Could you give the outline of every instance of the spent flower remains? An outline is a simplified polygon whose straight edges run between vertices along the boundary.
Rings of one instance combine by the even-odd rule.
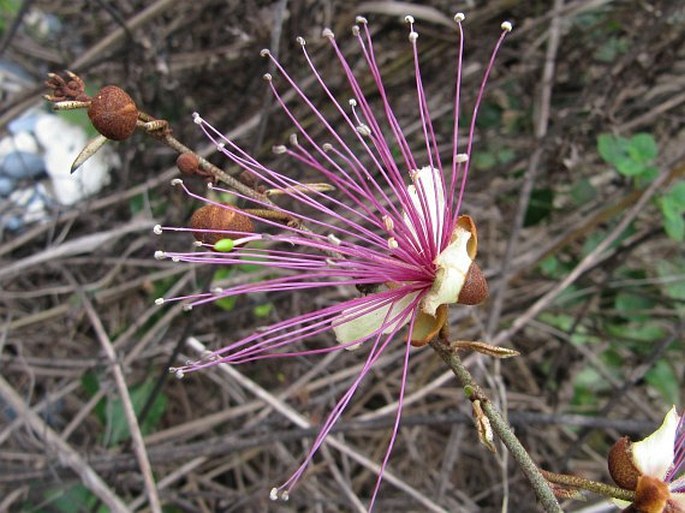
[[[195,195],[180,179],[173,182],[190,196],[204,202],[186,228],[156,226],[154,231],[189,231],[195,234],[197,250],[189,253],[157,251],[156,257],[222,266],[252,264],[269,269],[277,277],[189,296],[159,299],[157,303],[184,300],[190,307],[236,295],[350,286],[366,292],[353,298],[272,324],[193,362],[171,370],[180,376],[221,363],[236,364],[277,356],[319,354],[362,346],[367,354],[360,373],[326,418],[303,463],[284,484],[272,490],[271,498],[285,500],[370,369],[392,342],[406,344],[398,411],[390,441],[371,500],[372,507],[396,436],[402,407],[410,347],[428,344],[446,324],[448,304],[478,304],[487,297],[487,284],[475,260],[477,249],[477,234],[474,220],[461,212],[475,130],[475,119],[495,57],[512,24],[503,22],[501,35],[496,43],[478,91],[465,140],[460,139],[459,123],[464,39],[462,29],[463,13],[454,17],[458,31],[453,121],[449,158],[441,158],[420,71],[415,19],[407,15],[416,87],[418,117],[424,141],[419,150],[413,151],[396,117],[375,56],[371,34],[365,17],[358,17],[352,31],[367,69],[360,72],[344,55],[331,29],[322,31],[354,97],[343,102],[338,100],[310,57],[304,38],[296,38],[314,80],[340,119],[334,126],[268,49],[261,54],[270,60],[279,77],[263,76],[274,97],[296,130],[287,146],[274,146],[275,153],[286,155],[318,174],[316,183],[303,182],[258,161],[195,113],[194,120],[223,154],[258,186],[253,194],[212,186],[215,191],[244,200],[251,208],[243,208]],[[280,90],[283,83],[326,133],[326,141],[316,140]],[[299,342],[332,330],[338,344],[308,349]],[[374,82],[378,103],[374,109],[362,90],[362,74]]]

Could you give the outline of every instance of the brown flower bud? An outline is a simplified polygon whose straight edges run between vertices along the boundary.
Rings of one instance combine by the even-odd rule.
[[[138,110],[133,100],[127,93],[117,86],[109,85],[102,88],[92,99],[88,111],[88,115],[93,125],[99,133],[112,140],[119,141],[126,139],[132,134],[136,127],[138,116]]]
[[[235,207],[227,208],[214,204],[207,204],[202,207],[193,213],[190,222],[191,228],[195,230],[209,230],[211,231],[198,231],[194,232],[194,237],[199,241],[211,245],[216,244],[219,240],[233,237],[230,233],[213,232],[211,230],[245,232],[253,232],[254,228],[251,219],[247,216],[234,210]]]
[[[633,455],[631,449],[632,442],[627,436],[621,438],[614,444],[609,453],[608,458],[608,467],[610,475],[616,484],[620,487],[627,490],[635,490],[641,473],[636,467],[633,461]]]
[[[479,266],[474,262],[472,262],[469,267],[464,283],[457,299],[457,303],[465,305],[478,305],[487,299],[488,295],[488,287],[487,282]]]
[[[198,156],[194,154],[189,152],[184,152],[179,155],[176,161],[176,164],[179,170],[184,174],[188,175],[192,175],[196,173],[199,168],[199,161]]]

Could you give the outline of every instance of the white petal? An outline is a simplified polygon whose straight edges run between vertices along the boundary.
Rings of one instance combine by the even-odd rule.
[[[438,169],[427,166],[412,172],[415,185],[409,185],[407,189],[410,199],[419,218],[427,222],[432,226],[434,238],[438,241],[439,237],[438,230],[444,227],[445,201],[442,175]],[[426,230],[421,225],[415,226],[410,219],[406,212],[404,216],[405,223],[411,232],[415,235],[421,230]],[[425,210],[422,198],[425,200]],[[423,192],[420,193],[417,187]]]
[[[344,344],[357,341],[362,342],[376,331],[380,329],[384,322],[391,321],[405,310],[416,298],[418,292],[413,292],[391,303],[377,308],[369,312],[345,322],[345,318],[352,317],[358,314],[359,307],[345,311],[342,313],[340,318],[333,323],[341,321],[341,323],[333,326],[333,330],[339,343]],[[383,331],[383,333],[389,333],[399,328],[408,322],[410,316],[407,315],[390,323]],[[351,350],[358,348],[359,344],[347,347]]]
[[[434,316],[439,305],[456,303],[463,286],[468,270],[472,262],[467,250],[468,242],[473,234],[461,226],[457,225],[450,243],[438,256],[435,261],[437,268],[436,278],[430,290],[421,304],[422,311]]]
[[[633,462],[638,470],[643,474],[663,480],[667,472],[673,463],[677,427],[680,419],[674,406],[666,415],[662,424],[656,431],[641,441],[632,444],[631,449],[633,456]]]

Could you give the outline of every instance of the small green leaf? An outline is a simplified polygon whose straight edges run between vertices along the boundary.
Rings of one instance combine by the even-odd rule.
[[[662,196],[668,197],[670,201],[681,209],[681,211],[685,211],[685,180],[680,180],[670,187],[670,189]]]
[[[651,134],[645,133],[640,133],[633,136],[630,140],[628,148],[628,155],[635,160],[641,162],[646,163],[651,161],[657,157],[658,153],[658,147],[654,138]]]
[[[587,178],[583,178],[573,185],[570,192],[573,202],[577,205],[584,205],[595,198],[597,195],[597,190]]]
[[[664,229],[669,238],[675,241],[679,242],[683,242],[685,239],[685,221],[681,215],[676,217],[664,217]]]
[[[122,400],[117,398],[109,401],[106,408],[108,432],[109,436],[107,442],[108,446],[114,446],[130,438],[130,432],[128,423],[125,416]],[[155,385],[154,379],[149,379],[144,382],[129,389],[130,398],[132,403],[135,414],[139,415],[150,394],[153,390]],[[162,394],[158,394],[152,406],[152,408],[141,429],[144,435],[149,433],[153,429],[166,408],[166,398]]]
[[[83,485],[79,483],[65,489],[63,487],[51,489],[45,492],[45,500],[51,507],[50,511],[55,511],[63,513],[68,513],[84,511],[90,511],[98,502],[97,498]]]
[[[659,276],[664,282],[663,286],[666,294],[671,298],[677,301],[685,302],[685,259],[681,258],[682,259],[664,260],[657,261],[657,272]]]
[[[537,224],[549,216],[553,208],[554,196],[554,192],[552,188],[539,188],[532,191],[528,209],[525,216],[524,223],[526,227]]]
[[[642,175],[646,171],[646,166],[642,162],[634,160],[630,158],[625,157],[620,159],[614,164],[618,172],[623,175],[629,177],[634,177]]]
[[[265,304],[258,305],[253,308],[253,312],[256,317],[261,318],[267,317],[272,310],[274,306],[270,303],[263,303]]]
[[[656,362],[645,375],[645,381],[660,393],[665,403],[670,404],[677,404],[680,399],[680,379],[670,364],[663,359]]]
[[[632,320],[647,315],[647,311],[654,307],[654,301],[645,295],[626,291],[619,291],[616,295],[614,302],[614,306],[619,313],[624,317]]]
[[[214,300],[214,304],[220,308],[225,311],[232,311],[237,301],[237,295],[231,295],[233,296],[224,297]]]
[[[609,164],[616,166],[618,162],[625,158],[627,151],[628,141],[624,138],[610,134],[600,134],[598,137],[598,151],[601,157]]]

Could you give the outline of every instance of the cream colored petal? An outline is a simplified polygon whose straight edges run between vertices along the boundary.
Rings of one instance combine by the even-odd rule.
[[[458,224],[452,236],[452,241],[435,260],[437,268],[436,277],[432,287],[422,302],[421,307],[422,311],[434,316],[439,305],[456,303],[464,284],[467,273],[472,261],[468,251],[468,243],[472,233]]]
[[[413,176],[414,184],[408,186],[407,188],[410,199],[417,213],[419,218],[427,220],[433,228],[434,236],[437,240],[439,237],[438,228],[442,229],[444,225],[445,201],[442,176],[439,170],[428,166],[412,172]],[[404,217],[404,222],[412,233],[416,235],[418,231],[426,229],[420,225],[415,227],[408,216],[405,212]],[[417,186],[422,191],[424,196],[426,209],[424,209],[421,195],[417,189]]]
[[[676,436],[676,430],[680,419],[674,406],[666,415],[662,424],[656,431],[641,441],[632,444],[631,449],[633,457],[633,462],[638,470],[643,474],[663,480],[667,472],[673,463],[674,455],[674,448]]]
[[[377,308],[360,316],[347,321],[344,319],[356,316],[354,308],[343,312],[340,318],[333,322],[341,322],[332,328],[336,336],[337,341],[341,344],[345,344],[357,341],[362,342],[376,331],[380,329],[383,323],[391,320],[403,312],[416,299],[418,292],[413,292],[392,303]],[[398,329],[407,323],[410,317],[408,314],[407,316],[389,324],[382,332],[386,334]],[[347,347],[351,350],[358,348],[359,344]]]

